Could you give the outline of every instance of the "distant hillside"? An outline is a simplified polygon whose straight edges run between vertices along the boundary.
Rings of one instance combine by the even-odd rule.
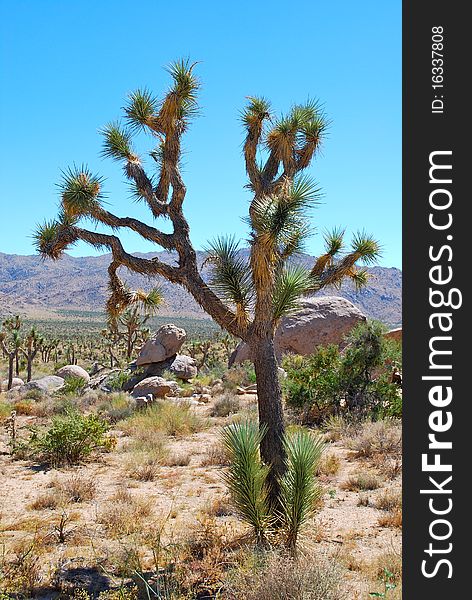
[[[110,261],[110,255],[77,258],[66,255],[59,262],[43,261],[37,256],[11,255],[0,253],[0,315],[18,313],[28,315],[53,315],[55,310],[102,311],[107,297],[107,267]],[[359,294],[350,284],[345,284],[341,290],[328,290],[321,293],[342,296],[352,301],[368,316],[382,321],[391,326],[398,326],[401,322],[402,273],[399,269],[393,268],[374,267],[369,269],[372,276],[369,286]],[[205,318],[207,316],[188,293],[181,287],[160,279],[150,281],[145,277],[123,270],[122,277],[133,287],[147,288],[158,283],[163,290],[167,302],[159,314],[165,316],[173,316]],[[299,261],[307,265],[313,264],[314,258],[304,254]],[[157,253],[162,260],[172,261],[172,255],[166,252]],[[209,267],[203,267],[203,277],[207,279]],[[156,253],[138,254],[138,256],[153,257]],[[198,253],[199,263],[203,261],[203,253]]]

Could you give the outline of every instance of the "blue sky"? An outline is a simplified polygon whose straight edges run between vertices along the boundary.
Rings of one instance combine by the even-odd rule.
[[[83,162],[106,178],[105,188],[113,213],[149,219],[146,208],[132,202],[120,166],[100,157],[101,139],[97,132],[104,124],[119,117],[128,92],[146,86],[159,95],[170,82],[162,67],[182,56],[200,62],[197,72],[203,84],[200,96],[201,114],[185,137],[184,175],[188,190],[185,208],[196,248],[219,233],[233,233],[244,239],[245,226],[241,219],[247,212],[248,195],[241,152],[243,136],[239,113],[248,95],[265,95],[278,113],[309,97],[321,100],[332,123],[327,140],[309,172],[323,189],[322,203],[313,211],[313,225],[320,231],[342,224],[348,233],[361,229],[374,234],[384,246],[383,266],[401,266],[401,4],[398,0],[376,1],[359,0],[282,2],[277,0],[255,3],[244,0],[227,3],[182,0],[178,3],[149,0],[121,1],[0,0],[0,71],[1,185],[0,252],[32,254],[31,233],[37,222],[55,216],[58,198],[56,185],[62,168]],[[128,251],[148,251],[154,249],[132,233],[121,236]],[[309,239],[306,250],[315,255],[321,248],[321,234]],[[93,255],[92,249],[81,243],[70,252],[75,255]]]

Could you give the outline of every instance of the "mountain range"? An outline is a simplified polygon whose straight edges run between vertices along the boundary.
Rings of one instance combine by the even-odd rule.
[[[32,317],[39,315],[53,318],[58,310],[102,312],[107,298],[107,267],[110,261],[110,255],[79,257],[65,256],[59,261],[44,261],[37,255],[13,255],[0,253],[0,315],[21,314]],[[351,284],[344,284],[340,290],[327,289],[322,291],[321,295],[337,295],[347,298],[355,304],[369,317],[377,319],[392,327],[400,326],[401,322],[402,273],[399,269],[376,266],[368,269],[371,276],[368,286],[358,293]],[[201,318],[208,317],[184,289],[163,279],[151,279],[123,270],[121,276],[134,288],[148,288],[157,285],[162,289],[166,302],[159,313],[163,316],[175,316]],[[162,260],[174,263],[174,256],[166,252],[135,255],[151,258],[157,255]],[[315,259],[305,254],[298,259],[301,264],[311,266]],[[202,275],[205,280],[209,275],[209,265],[202,264]],[[198,252],[199,265],[204,262],[204,253]]]

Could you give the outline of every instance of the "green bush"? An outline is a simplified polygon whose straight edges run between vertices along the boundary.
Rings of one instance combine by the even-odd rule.
[[[95,450],[109,449],[113,446],[114,438],[109,438],[105,435],[109,428],[107,423],[95,414],[85,416],[69,410],[64,416],[58,416],[54,418],[50,427],[44,432],[33,432],[28,442],[29,451],[32,456],[53,466],[64,464],[72,465],[77,464],[89,457]]]
[[[69,377],[65,380],[64,385],[57,391],[61,395],[80,395],[84,389],[87,384],[86,380],[81,377]]]
[[[402,411],[402,397],[398,387],[390,381],[393,366],[401,367],[401,345],[394,341],[385,339],[383,326],[379,323],[371,322],[357,326],[347,338],[347,348],[341,353],[337,346],[322,347],[314,354],[308,357],[293,356],[284,358],[284,367],[288,376],[283,385],[287,403],[297,409],[304,409],[306,421],[321,422],[329,416],[344,411],[356,414],[380,417],[388,416],[401,417]]]

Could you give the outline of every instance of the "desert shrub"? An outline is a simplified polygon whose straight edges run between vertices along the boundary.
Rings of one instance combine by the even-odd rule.
[[[30,510],[46,510],[50,509],[53,510],[57,508],[59,504],[60,500],[57,494],[50,490],[37,496],[29,506]]]
[[[98,516],[98,522],[102,524],[109,530],[111,534],[118,536],[127,535],[141,531],[143,527],[143,521],[152,514],[151,501],[146,498],[132,495],[126,488],[119,488],[115,494],[107,501],[101,505],[102,509]]]
[[[0,402],[0,421],[1,421],[9,417],[13,408],[14,408],[10,403],[4,402]]]
[[[378,495],[374,503],[375,508],[379,510],[388,511],[393,511],[397,509],[401,509],[402,505],[402,495],[400,490],[396,489],[385,489]]]
[[[324,456],[319,463],[317,473],[321,475],[325,475],[330,476],[336,475],[340,469],[341,463],[340,459],[336,455],[331,453]]]
[[[127,474],[132,478],[141,481],[154,481],[158,474],[163,458],[160,452],[139,451],[135,451],[127,461],[125,466]]]
[[[31,540],[27,540],[17,543],[13,549],[9,552],[3,551],[0,557],[0,597],[6,600],[10,598],[29,598],[36,597],[35,590],[40,583],[42,578],[40,563],[40,557],[39,540],[35,538]]]
[[[249,571],[241,569],[233,573],[227,584],[228,590],[228,597],[232,600],[343,600],[349,596],[343,592],[342,585],[341,572],[335,563],[331,560],[301,558],[295,561],[292,557],[272,553],[265,555],[259,555],[255,557],[253,567]]]
[[[224,372],[223,379],[224,387],[229,390],[234,390],[238,387],[244,387],[256,383],[256,379],[254,367],[252,363],[248,361],[242,363],[232,367]]]
[[[20,400],[14,403],[14,409],[18,415],[24,415],[28,416],[36,414],[36,403],[34,403],[30,400]]]
[[[371,458],[381,456],[387,456],[400,457],[402,448],[402,431],[400,422],[393,419],[383,419],[385,420],[371,422],[367,421],[362,424],[355,435],[350,435],[345,438],[345,442],[348,448],[356,453],[356,457],[367,458]]]
[[[114,439],[106,437],[108,426],[106,422],[96,415],[83,416],[76,412],[70,411],[63,416],[56,416],[53,420],[51,425],[45,432],[33,431],[27,445],[31,456],[54,466],[65,464],[72,465],[77,464],[89,457],[93,451],[98,450],[110,449],[113,445]]]
[[[289,356],[284,359],[283,365],[287,373],[287,377],[284,381],[283,386],[289,405],[299,408],[316,406],[322,416],[329,414],[335,404],[339,402],[342,391],[342,387],[339,373],[341,358],[338,348],[334,345],[320,348],[316,353],[309,357]]]
[[[58,394],[63,395],[80,395],[83,391],[87,384],[86,380],[81,377],[77,377],[69,377],[65,379],[63,387],[58,390]]]
[[[77,474],[74,475],[74,476],[55,482],[54,486],[62,497],[68,502],[79,503],[89,501],[95,497],[97,489],[95,481],[93,477]]]
[[[106,382],[107,387],[113,392],[118,392],[122,390],[126,382],[130,379],[131,373],[126,370],[122,370],[111,374],[107,379]],[[134,376],[137,373],[133,373]]]
[[[238,412],[240,407],[240,403],[239,398],[235,395],[231,393],[226,392],[217,398],[211,410],[210,415],[214,417],[225,417]]]
[[[110,423],[114,424],[131,416],[134,412],[132,403],[130,402],[130,398],[128,394],[124,392],[115,392],[106,395],[98,405],[97,410],[100,415]]]
[[[336,346],[321,347],[309,357],[291,356],[285,357],[283,364],[288,376],[282,384],[288,405],[303,411],[306,421],[319,423],[331,416],[347,412],[360,416],[370,415],[380,418],[386,416],[402,416],[402,395],[397,385],[391,382],[392,364],[400,364],[393,357],[398,357],[390,341],[383,337],[383,325],[372,322],[358,325],[346,339],[347,347],[342,353]]]
[[[141,412],[133,414],[130,418],[120,422],[119,426],[124,432],[134,436],[139,437],[146,435],[146,432],[160,432],[170,436],[178,437],[188,435],[203,430],[207,425],[206,421],[196,414],[190,405],[183,402],[178,403],[166,401],[162,401],[154,404]]]
[[[341,487],[346,490],[353,491],[362,491],[373,490],[379,488],[382,482],[378,475],[372,472],[366,471],[362,471],[354,474],[350,476],[342,483]]]

